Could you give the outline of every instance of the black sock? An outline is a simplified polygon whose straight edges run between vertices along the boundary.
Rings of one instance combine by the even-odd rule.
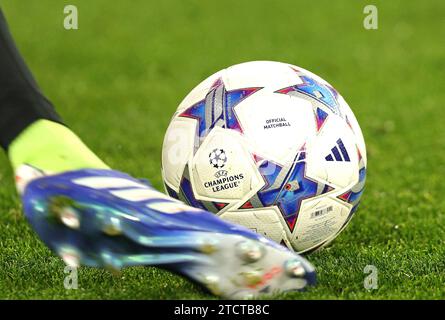
[[[41,119],[45,119],[61,123],[62,121],[49,100],[43,95],[15,45],[9,30],[5,19],[3,13],[0,8],[0,146],[6,150],[10,144],[24,129],[37,120]]]

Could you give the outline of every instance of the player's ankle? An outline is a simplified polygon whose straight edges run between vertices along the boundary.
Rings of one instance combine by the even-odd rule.
[[[99,158],[68,128],[58,123],[43,119],[35,122],[29,126],[10,144],[8,152],[9,158],[15,171],[22,165],[26,164],[48,173],[56,173],[85,168],[108,168],[108,166]]]

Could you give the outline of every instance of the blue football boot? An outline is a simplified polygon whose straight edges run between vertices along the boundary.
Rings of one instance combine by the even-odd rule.
[[[27,218],[42,240],[70,266],[84,265],[105,268],[116,271],[124,267],[144,265],[158,266],[183,275],[207,288],[213,294],[227,298],[239,299],[250,298],[263,294],[300,290],[315,283],[315,271],[311,264],[301,256],[243,227],[228,223],[209,212],[194,208],[154,190],[149,184],[118,171],[98,169],[85,169],[51,175],[27,174],[33,178],[25,185],[21,182],[24,211]]]

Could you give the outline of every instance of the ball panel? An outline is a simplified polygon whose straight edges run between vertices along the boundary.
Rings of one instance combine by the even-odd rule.
[[[321,197],[323,198],[305,200],[301,207],[294,232],[291,236],[291,242],[295,251],[302,252],[310,250],[324,243],[325,241],[339,232],[349,216],[350,207],[346,204],[341,203],[329,197]]]
[[[224,80],[229,90],[233,89],[251,87],[262,87],[267,89],[268,91],[273,92],[287,86],[302,82],[295,76],[295,72],[290,68],[288,64],[271,61],[253,61],[251,62],[243,63],[232,66],[226,69]]]
[[[296,153],[304,144],[307,139],[315,134],[315,120],[313,110],[311,104],[306,100],[279,94],[266,90],[262,90],[236,107],[236,111],[243,128],[244,137],[247,139],[252,150],[258,155],[281,164],[287,163],[293,159]]]
[[[343,97],[340,96],[339,99],[340,104],[346,117],[346,121],[348,125],[353,132],[355,136],[356,142],[361,154],[362,155],[365,166],[366,166],[367,162],[367,156],[365,143],[363,134],[360,127],[358,122],[353,112]]]
[[[186,164],[193,155],[194,148],[196,137],[196,122],[192,119],[191,119],[177,117],[173,119],[168,128],[164,139],[162,153],[162,173],[164,181],[177,192],[179,188],[180,181]]]
[[[256,168],[253,158],[249,152],[249,147],[245,145],[242,137],[238,132],[219,128],[214,128],[205,139],[192,160],[191,165],[192,179],[197,198],[202,199],[209,199],[221,201],[227,201],[241,199],[253,189],[259,189],[264,183]]]
[[[222,213],[220,216],[224,219],[233,223],[242,225],[254,231],[259,233],[272,240],[290,247],[285,231],[278,216],[280,214],[273,208],[263,208],[255,211],[230,211]]]
[[[339,116],[331,115],[318,135],[314,136],[307,144],[307,175],[321,181],[325,182],[333,187],[342,189],[352,185],[358,181],[358,157],[355,137],[351,131]]]

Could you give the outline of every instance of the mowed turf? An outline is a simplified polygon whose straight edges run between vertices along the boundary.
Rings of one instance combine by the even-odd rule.
[[[63,3],[49,0],[29,1],[2,0],[1,4],[17,42],[45,93],[50,97],[65,120],[97,154],[114,168],[151,180],[161,190],[160,158],[163,135],[178,103],[198,82],[221,68],[249,60],[277,60],[299,65],[327,79],[342,93],[356,114],[364,134],[368,150],[368,172],[366,188],[360,208],[348,227],[329,248],[307,256],[318,270],[318,285],[303,293],[292,293],[275,296],[281,299],[386,299],[445,298],[445,264],[445,182],[445,150],[444,31],[445,1],[312,1],[171,1],[138,1],[70,0],[79,10],[79,31],[66,31],[63,27]],[[180,277],[158,269],[141,267],[125,269],[120,277],[114,277],[106,271],[82,267],[79,272],[79,290],[64,290],[64,264],[43,245],[24,219],[7,158],[0,156],[0,298],[73,299],[191,299],[213,298],[197,286]],[[379,29],[371,31],[363,29],[364,5],[377,4],[379,15]],[[378,267],[378,289],[367,291],[363,284],[367,264]]]

